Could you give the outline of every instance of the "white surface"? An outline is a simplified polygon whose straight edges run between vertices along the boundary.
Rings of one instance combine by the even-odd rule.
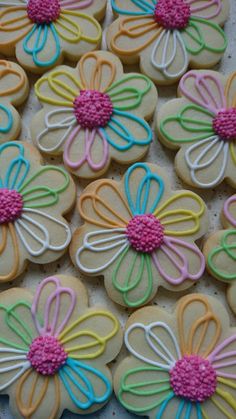
[[[68,255],[57,262],[44,267],[43,266],[29,265],[26,273],[14,282],[11,286],[31,287],[35,288],[42,279],[55,273],[72,274],[78,277],[78,272],[73,266]],[[215,69],[221,71],[226,74],[236,70],[236,0],[231,0],[231,13],[229,21],[225,26],[225,31],[229,41],[227,50],[222,61]],[[205,201],[210,212],[210,219],[209,232],[220,226],[219,218],[219,214],[225,199],[233,193],[233,189],[224,184],[216,189],[205,191],[197,191]],[[120,321],[124,324],[129,314],[129,309],[122,309],[107,298],[102,279],[96,279],[89,278],[83,280],[88,290],[91,305],[98,303],[102,303],[119,317]],[[157,142],[156,137],[145,160],[151,162],[161,165],[167,168],[173,183],[173,188],[189,187],[182,184],[175,174],[173,168],[173,161],[175,153],[169,151]],[[218,281],[214,281],[206,273],[204,278],[187,292],[201,292],[206,294],[215,295],[225,304],[228,309],[232,324],[236,325],[236,320],[228,306],[225,297],[225,292],[226,286]],[[37,78],[34,76],[30,78],[31,86],[31,93],[27,102],[21,110],[23,118],[23,128],[20,139],[30,142],[29,131],[29,125],[33,115],[40,109],[40,105],[35,97],[33,89],[33,85]],[[138,417],[129,413],[122,408],[113,396],[112,401],[101,411],[95,414],[87,416],[79,416],[81,419],[85,418],[92,419],[110,419],[115,418],[129,419]],[[178,298],[187,293],[175,293],[169,295],[167,291],[159,290],[158,294],[152,303],[167,309],[171,308]],[[176,86],[164,87],[158,89],[159,97],[158,108],[165,102],[176,97]],[[0,399],[0,419],[14,419],[9,412],[7,398],[2,396]],[[106,176],[112,178],[119,179],[128,167],[113,164]],[[71,217],[71,222],[73,231],[78,225],[79,221],[78,215],[75,210]],[[108,11],[104,26],[105,28],[112,19],[110,7],[108,5]],[[83,188],[88,182],[77,182],[78,188],[78,196]],[[73,415],[65,412],[63,419],[74,419],[79,415]],[[53,163],[61,163],[55,159],[49,159],[48,162]],[[9,285],[1,285],[0,291],[10,287]],[[126,353],[124,348],[119,357],[120,360]],[[117,361],[111,366],[114,371]],[[103,50],[105,47],[105,42],[103,42]]]

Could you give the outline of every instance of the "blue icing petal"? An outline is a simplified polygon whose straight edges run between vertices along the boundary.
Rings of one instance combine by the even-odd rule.
[[[158,410],[157,414],[156,419],[161,419],[169,403],[172,399],[176,397],[174,393],[175,392],[171,392],[171,393],[162,403],[159,410]]]
[[[18,190],[23,184],[27,176],[30,169],[30,164],[28,160],[24,156],[24,149],[23,145],[16,142],[10,142],[0,146],[0,158],[2,152],[9,148],[14,148],[18,150],[19,155],[13,159],[9,165],[8,169],[7,169],[4,181],[0,181],[0,187],[2,188],[4,187],[10,189]]]
[[[37,66],[42,67],[46,67],[51,66],[56,63],[60,55],[61,50],[60,47],[60,43],[58,35],[54,26],[55,25],[51,23],[50,25],[44,24],[40,25],[34,24],[33,28],[25,38],[23,45],[25,52],[32,56],[34,62]],[[55,41],[56,49],[55,55],[51,59],[47,61],[42,61],[38,59],[38,54],[43,51],[44,47],[47,45],[48,39],[48,34],[50,30]],[[34,44],[31,49],[28,45],[35,33],[36,33],[36,39]]]
[[[111,0],[111,4],[113,9],[116,13],[119,13],[125,15],[138,16],[147,14],[145,15],[148,15],[154,13],[154,9],[156,4],[156,0],[151,0],[153,4],[153,5],[144,0],[129,0],[136,6],[140,9],[140,12],[136,12],[126,11],[124,9],[120,9],[116,4],[116,0]]]
[[[163,194],[164,190],[164,183],[163,179],[159,176],[153,173],[146,163],[136,163],[129,168],[126,174],[125,179],[125,191],[129,206],[133,215],[138,215],[147,213],[153,213],[155,210]],[[136,202],[134,204],[130,191],[130,177],[137,168],[143,169],[147,173],[143,177],[138,187],[136,198]],[[158,191],[150,208],[148,206],[149,198],[154,198],[149,196],[150,194],[150,190],[152,182],[155,182],[158,186]]]
[[[68,358],[65,365],[59,370],[59,375],[71,399],[74,403],[79,409],[86,410],[90,408],[94,404],[98,404],[106,402],[110,397],[112,392],[112,388],[110,382],[106,376],[105,376],[98,370],[89,365],[71,358]],[[92,384],[89,379],[86,375],[86,371],[90,374],[94,374],[98,378],[105,384],[105,391],[103,395],[99,397],[96,396],[95,391]],[[81,392],[83,396],[87,401],[82,402],[79,398],[79,392]],[[77,388],[76,394],[72,391],[71,387],[70,382]],[[78,376],[78,379],[75,377]]]
[[[108,122],[107,126],[119,136],[125,143],[124,145],[116,144],[106,130],[106,128],[100,128],[106,138],[108,143],[113,147],[119,151],[124,151],[128,150],[134,146],[145,146],[150,144],[152,140],[152,131],[150,127],[146,121],[134,115],[122,111],[114,110],[112,115],[122,116],[130,120],[134,121],[143,127],[147,134],[146,138],[144,138],[138,141],[134,138],[132,134],[117,118],[111,117],[110,121]]]
[[[11,112],[9,108],[8,108],[2,104],[0,104],[0,110],[2,110],[6,115],[8,120],[6,126],[2,126],[1,123],[1,119],[0,122],[0,133],[8,133],[11,129],[13,125],[13,117]]]

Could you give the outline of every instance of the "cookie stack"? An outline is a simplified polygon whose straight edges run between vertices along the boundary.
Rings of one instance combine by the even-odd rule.
[[[236,417],[236,80],[235,46],[233,42],[236,8],[233,0],[0,0],[0,311],[1,319],[0,342],[0,392],[10,399],[0,398],[0,418],[51,419],[70,418],[68,411],[79,416],[89,413],[91,418],[132,418],[133,414],[154,419],[232,419]]]

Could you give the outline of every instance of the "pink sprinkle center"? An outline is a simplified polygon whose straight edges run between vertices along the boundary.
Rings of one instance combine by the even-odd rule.
[[[68,356],[59,342],[55,337],[51,336],[40,336],[35,338],[30,346],[30,349],[27,355],[27,358],[30,362],[33,368],[39,373],[43,375],[54,375],[65,363]]]
[[[217,384],[217,378],[216,373],[214,369],[208,360],[204,359],[199,356],[195,355],[188,356],[184,356],[182,359],[178,360],[173,368],[170,372],[170,382],[174,392],[176,396],[188,399],[192,402],[203,402],[212,396],[215,392]]]
[[[113,111],[113,106],[111,101],[109,95],[100,92],[96,90],[81,90],[80,95],[75,98],[74,103],[74,112],[78,123],[84,128],[94,129],[93,128],[105,127],[109,121],[112,115]]]
[[[161,223],[154,215],[150,214],[143,215],[138,215],[134,216],[128,224],[126,233],[129,241],[132,247],[138,252],[147,253],[151,253],[162,245],[164,238],[164,228]]]
[[[166,29],[171,29],[169,30],[178,29],[180,30],[185,28],[188,24],[191,13],[190,6],[183,0],[159,0],[155,6],[154,17],[157,23]]]
[[[213,121],[213,128],[216,134],[220,136],[221,139],[226,140],[232,140],[236,139],[236,108],[228,108],[230,109],[223,110],[219,112],[216,116]]]
[[[23,207],[23,199],[21,194],[14,190],[10,190],[5,188],[1,189],[0,190],[0,224],[9,223],[9,222],[13,222],[21,216]]]
[[[41,24],[49,24],[57,20],[60,14],[61,10],[60,4],[59,0],[29,0],[27,6],[27,11],[29,19],[35,23],[40,25]]]

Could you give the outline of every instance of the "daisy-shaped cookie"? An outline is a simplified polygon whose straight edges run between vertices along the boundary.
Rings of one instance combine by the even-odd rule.
[[[16,55],[16,58],[23,67],[35,73],[43,73],[49,68],[62,62],[65,57],[71,60],[76,60],[84,53],[98,48],[100,44],[102,34],[100,25],[96,19],[102,19],[105,13],[106,7],[106,0],[0,0],[0,52],[8,56]]]
[[[207,267],[209,271],[215,278],[228,284],[227,297],[232,310],[236,313],[236,195],[233,195],[225,202],[222,213],[222,223],[225,230],[221,230],[214,233],[209,237],[204,246],[204,253],[206,257]]]
[[[15,288],[1,293],[0,300],[1,331],[0,336],[0,393],[9,395],[10,407],[14,418],[37,419],[41,418],[54,419],[59,419],[65,409],[80,414],[90,413],[98,410],[107,402],[112,393],[112,385],[111,374],[106,364],[112,361],[119,352],[122,342],[122,336],[118,322],[111,312],[101,307],[88,308],[88,296],[85,288],[78,279],[62,275],[55,277],[49,277],[42,281],[34,294],[25,289],[19,289]]]
[[[0,60],[0,144],[12,140],[16,139],[20,132],[21,124],[20,117],[14,106],[19,106],[24,102],[28,95],[29,88],[28,81],[27,77],[23,69],[18,65],[10,61]]]
[[[159,137],[167,147],[180,150],[176,157],[175,164],[178,175],[190,185],[200,188],[212,188],[221,183],[224,179],[234,187],[236,187],[236,72],[227,77],[213,71],[200,70],[189,72],[183,76],[180,82],[178,91],[180,98],[171,101],[164,105],[160,111],[157,122]]]
[[[236,328],[230,328],[228,315],[224,307],[216,299],[199,294],[191,294],[180,299],[172,315],[157,307],[147,307],[135,312],[127,322],[125,334],[125,343],[130,355],[121,362],[116,371],[114,379],[114,388],[119,401],[129,410],[139,415],[143,415],[152,419],[232,419],[236,417]]]
[[[75,69],[63,66],[56,69],[39,79],[35,87],[36,94],[45,108],[35,116],[32,122],[32,137],[41,152],[55,155],[63,153],[64,163],[71,172],[78,176],[86,178],[97,178],[106,171],[112,159],[125,164],[139,160],[145,155],[152,140],[152,131],[145,119],[150,119],[154,111],[157,100],[157,94],[155,86],[146,76],[134,73],[124,74],[120,60],[109,52],[100,51],[85,54],[80,61]]]
[[[203,202],[199,196],[188,190],[172,191],[167,173],[162,169],[154,165],[143,163],[136,163],[128,169],[122,181],[118,183],[112,180],[99,180],[89,185],[81,195],[78,206],[79,212],[85,224],[75,232],[70,249],[73,262],[83,273],[90,275],[103,275],[105,280],[105,287],[111,299],[122,305],[130,307],[137,307],[145,304],[153,298],[160,286],[172,291],[177,291],[189,288],[194,282],[200,278],[205,268],[204,256],[194,242],[207,232],[207,211]]]
[[[127,64],[139,62],[141,71],[152,79],[155,83],[168,84],[176,82],[186,71],[189,66],[199,68],[211,67],[220,60],[227,46],[227,40],[221,27],[225,22],[229,13],[229,0],[125,0],[111,0],[114,13],[120,17],[110,26],[107,35],[107,41],[109,49],[114,52]]]
[[[36,149],[26,143],[16,142],[11,142],[0,146],[0,282],[9,281],[17,277],[26,267],[26,262],[30,261],[37,264],[45,264],[57,260],[66,251],[71,239],[70,229],[63,215],[72,208],[75,198],[75,189],[73,181],[63,169],[55,166],[42,166],[40,156]]]

